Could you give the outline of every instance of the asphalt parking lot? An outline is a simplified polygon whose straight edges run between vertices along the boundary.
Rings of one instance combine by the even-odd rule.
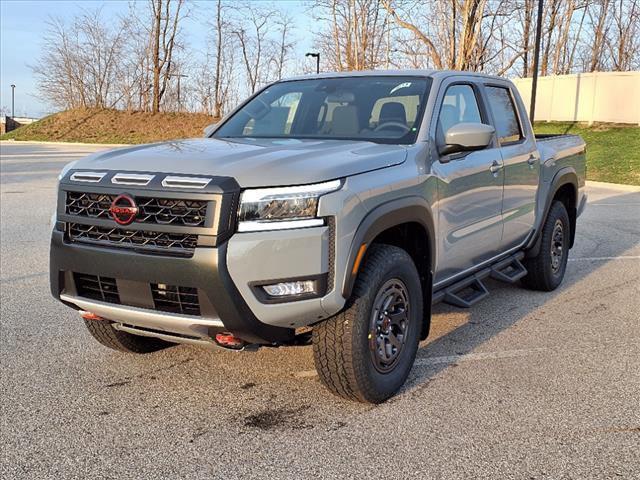
[[[2,478],[465,478],[640,478],[640,189],[589,184],[589,206],[578,222],[577,238],[562,287],[553,293],[541,293],[490,282],[491,296],[469,311],[438,305],[433,317],[431,338],[421,344],[416,365],[404,390],[390,402],[376,407],[344,402],[325,391],[314,374],[311,347],[262,349],[254,353],[235,353],[180,346],[142,357],[112,352],[93,341],[75,313],[52,299],[48,289],[48,222],[54,207],[56,175],[65,163],[93,151],[96,147],[1,143],[0,345]]]

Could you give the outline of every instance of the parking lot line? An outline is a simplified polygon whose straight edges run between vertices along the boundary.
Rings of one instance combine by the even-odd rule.
[[[636,260],[640,259],[640,256],[614,256],[612,257],[585,257],[569,258],[568,261],[600,261],[621,260]]]

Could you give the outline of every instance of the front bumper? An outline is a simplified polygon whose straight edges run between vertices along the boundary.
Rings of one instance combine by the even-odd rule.
[[[65,242],[64,233],[55,229],[52,234],[50,258],[50,278],[52,295],[64,303],[76,309],[87,310],[124,325],[146,328],[155,331],[182,335],[186,339],[209,339],[218,332],[227,331],[248,342],[261,344],[284,343],[293,339],[294,329],[270,325],[259,321],[247,304],[234,283],[227,268],[227,255],[228,243],[224,243],[215,248],[196,248],[191,258],[176,257],[142,254],[131,251],[110,249]],[[201,316],[159,312],[155,310],[147,292],[150,282],[197,288],[201,309]],[[118,305],[80,297],[75,286],[73,272],[114,278],[126,298],[121,298],[122,305]]]

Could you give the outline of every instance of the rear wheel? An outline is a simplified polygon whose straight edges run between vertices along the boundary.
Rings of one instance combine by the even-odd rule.
[[[557,288],[562,282],[566,269],[568,258],[571,226],[568,214],[563,203],[557,201],[552,204],[541,233],[541,247],[537,256],[525,260],[524,264],[528,271],[527,275],[522,279],[522,283],[527,287],[534,290],[551,291]]]
[[[405,382],[415,359],[420,335],[423,305],[421,283],[415,266],[409,255],[398,247],[386,245],[372,245],[354,287],[354,293],[344,311],[313,328],[313,345],[315,365],[321,380],[327,388],[337,395],[348,399],[371,403],[381,403],[395,394]]]
[[[112,349],[129,353],[135,353],[142,354],[157,351],[174,345],[156,338],[139,336],[117,330],[113,326],[111,322],[106,321],[84,320],[86,326],[92,336],[101,344]]]

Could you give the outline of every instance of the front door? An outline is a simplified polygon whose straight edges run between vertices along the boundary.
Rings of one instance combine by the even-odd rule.
[[[433,166],[433,172],[438,178],[438,263],[434,281],[436,285],[494,256],[499,252],[502,234],[502,202],[504,174],[500,149],[495,141],[482,150],[442,156]],[[465,122],[474,122],[490,124],[477,87],[467,83],[452,83],[447,86],[441,101],[437,120],[436,143],[442,145],[446,131],[455,124]]]

